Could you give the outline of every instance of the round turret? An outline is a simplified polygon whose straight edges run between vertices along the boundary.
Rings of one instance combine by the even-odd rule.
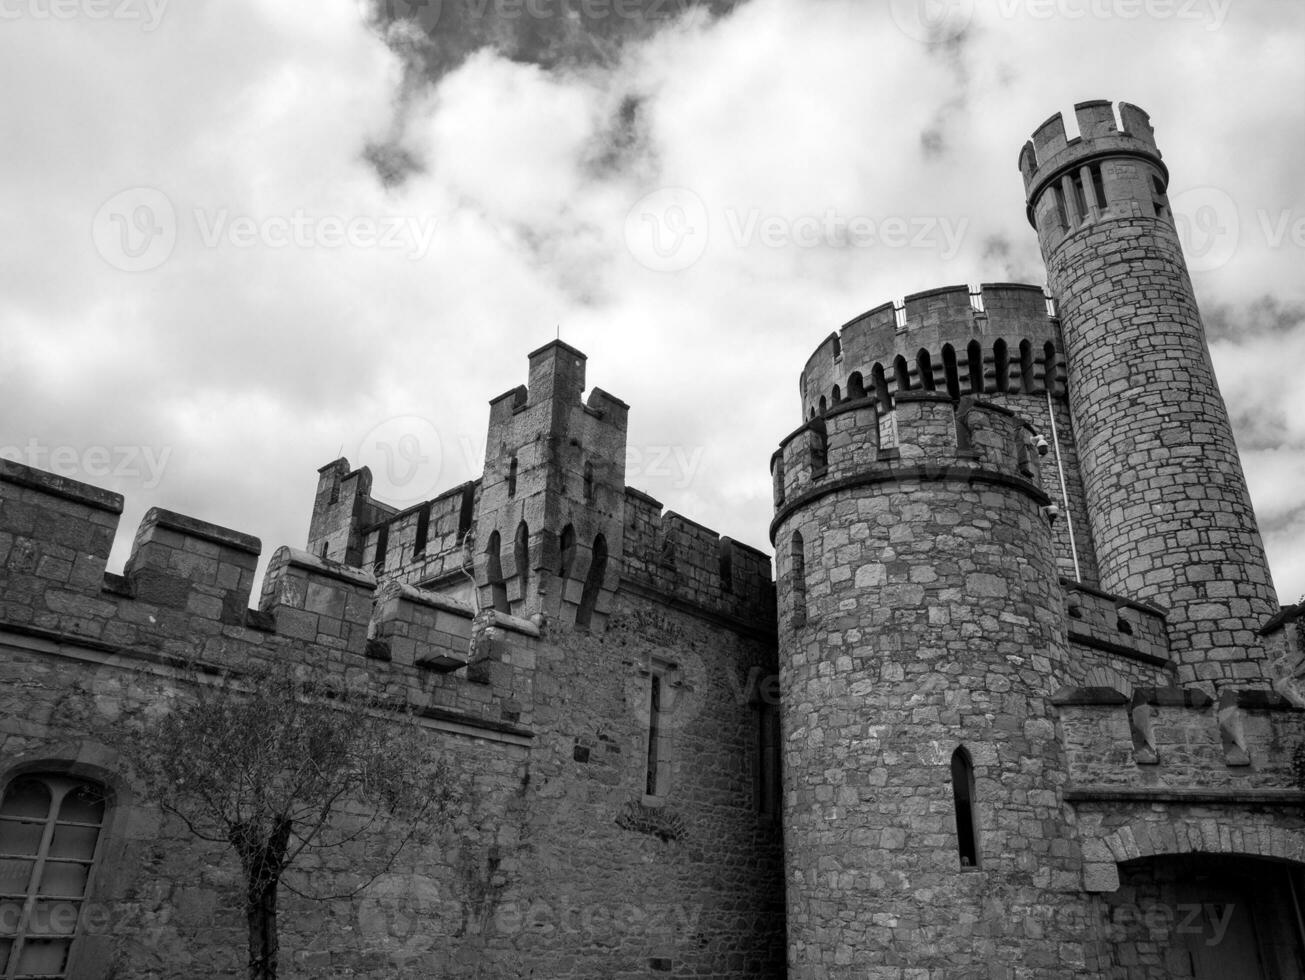
[[[1028,194],[1028,214],[1037,231],[1060,316],[1068,374],[1069,399],[1102,589],[1169,609],[1170,644],[1182,681],[1267,683],[1265,660],[1256,632],[1276,608],[1276,600],[1226,410],[1215,379],[1209,351],[1166,193],[1168,178],[1146,112],[1120,103],[1118,123],[1109,102],[1084,102],[1075,108],[1081,136],[1068,140],[1059,114],[1040,126],[1018,158]]]
[[[828,980],[871,977],[906,964],[929,976],[1009,977],[1018,962],[1033,976],[1087,975],[1083,942],[1056,914],[1054,891],[1077,886],[1076,858],[1058,793],[1065,766],[1050,720],[1048,700],[1066,667],[1067,647],[1048,508],[1051,501],[1042,488],[1037,433],[1016,414],[978,396],[919,389],[897,392],[887,413],[873,396],[842,402],[789,436],[774,459],[777,513],[772,528],[778,571],[790,977]]]

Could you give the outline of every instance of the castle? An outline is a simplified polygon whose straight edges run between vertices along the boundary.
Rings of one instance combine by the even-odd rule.
[[[626,404],[586,381],[585,355],[558,340],[530,354],[527,383],[492,400],[483,477],[402,512],[371,496],[371,475],[340,458],[321,469],[306,547],[273,553],[255,610],[249,604],[261,544],[253,537],[157,508],[143,520],[122,576],[105,572],[123,503],[118,494],[0,460],[0,792],[0,962],[7,977],[125,978],[243,975],[239,874],[220,847],[196,841],[132,784],[104,733],[152,705],[141,678],[176,684],[178,662],[229,668],[254,659],[297,657],[373,685],[411,706],[468,791],[439,839],[354,898],[311,904],[287,896],[280,927],[287,977],[634,978],[933,980],[960,978],[1289,978],[1305,976],[1305,800],[1292,767],[1305,730],[1294,607],[1280,613],[1165,192],[1169,178],[1146,113],[1128,104],[1079,104],[1077,138],[1053,115],[1018,156],[1050,284],[941,288],[875,308],[826,338],[801,370],[801,414],[773,457],[775,577],[768,554],[700,526],[625,483]]]

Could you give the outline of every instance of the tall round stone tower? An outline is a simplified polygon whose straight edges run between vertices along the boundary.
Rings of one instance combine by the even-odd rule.
[[[1068,653],[1060,589],[1035,432],[1011,411],[971,393],[955,396],[913,375],[885,402],[859,388],[787,437],[772,461],[777,513],[771,530],[777,553],[785,784],[784,823],[790,976],[807,980],[846,980],[905,975],[988,978],[1053,977],[1096,975],[1081,933],[1061,911],[1078,888],[1077,856],[1058,792],[1065,768],[1047,704]]]
[[[1168,176],[1146,112],[1121,102],[1118,122],[1110,102],[1094,101],[1075,106],[1080,136],[1068,141],[1060,114],[1040,125],[1020,155],[1030,220],[1036,229],[1061,318],[1072,414],[1102,589],[1167,608],[1171,647],[1181,682],[1252,683],[1265,679],[1266,667],[1256,631],[1276,611],[1276,599],[1227,413],[1212,370],[1211,358],[1166,193]]]

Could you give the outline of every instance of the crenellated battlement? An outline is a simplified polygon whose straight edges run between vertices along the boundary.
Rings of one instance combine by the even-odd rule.
[[[1156,142],[1148,114],[1133,104],[1119,103],[1119,121],[1109,100],[1079,103],[1075,108],[1080,135],[1068,139],[1061,114],[1054,115],[1037,129],[1018,156],[1026,190],[1028,220],[1039,232],[1045,254],[1081,229],[1105,218],[1153,216],[1173,221],[1166,196],[1169,176]]]
[[[818,416],[845,401],[872,395],[886,411],[900,392],[944,392],[957,399],[963,394],[1064,394],[1065,384],[1064,362],[1058,322],[1040,285],[987,283],[975,290],[961,284],[908,295],[900,306],[889,302],[860,315],[829,336],[808,360],[799,381],[805,419]]]
[[[1107,156],[1134,156],[1146,158],[1164,168],[1148,113],[1136,106],[1125,102],[1119,103],[1117,121],[1113,104],[1108,100],[1094,100],[1076,104],[1074,110],[1080,136],[1068,139],[1063,116],[1057,112],[1039,126],[1019,154],[1019,169],[1023,175],[1028,199],[1033,200],[1042,188],[1068,170],[1087,164],[1090,160]]]
[[[1069,640],[1074,644],[1114,656],[1119,656],[1155,667],[1163,667],[1169,665],[1169,647],[1165,611],[1152,605],[1109,594],[1079,582],[1061,579],[1065,597],[1065,611]]]
[[[394,583],[378,592],[376,576],[360,569],[285,546],[277,550],[268,563],[257,611],[249,606],[261,544],[255,537],[159,508],[151,509],[140,524],[122,576],[106,574],[106,564],[122,511],[121,496],[0,459],[0,620],[14,628],[122,652],[230,665],[250,648],[275,656],[283,645],[309,644],[308,659],[339,659],[345,666],[383,660],[398,668],[440,674],[457,670],[474,658],[472,606]],[[540,634],[535,624],[500,615],[492,625],[528,645]],[[503,677],[511,691],[524,690],[524,676]],[[456,705],[457,692],[446,695]]]
[[[1042,489],[1037,433],[1010,410],[968,395],[956,401],[944,393],[909,392],[898,395],[893,410],[883,414],[876,399],[868,397],[843,404],[798,429],[782,442],[771,463],[776,511],[771,534],[787,515],[816,496],[853,485],[877,483],[913,484],[941,480],[1009,486],[1026,494],[1043,507],[1051,501]]]
[[[731,539],[671,511],[664,511],[661,502],[638,490],[626,488],[626,519],[624,575],[623,585],[633,585],[731,617],[764,623],[774,619],[775,597],[770,558],[758,550]]]
[[[340,459],[321,469],[309,539],[310,553],[370,571],[381,581],[399,581],[524,620],[601,630],[623,579],[707,611],[751,621],[773,615],[774,599],[769,556],[663,510],[658,502],[624,486],[628,406],[596,386],[584,400],[586,355],[560,341],[553,341],[529,355],[529,381],[491,400],[483,477],[401,511],[371,497],[371,472]],[[623,563],[632,556],[637,571],[629,577]],[[624,540],[628,532],[644,536],[631,545]],[[626,515],[631,500],[638,513]],[[666,561],[663,551],[681,556]]]
[[[1224,688],[1216,700],[1201,688],[1134,686],[1110,670],[1098,669],[1084,686],[1062,688],[1053,698],[1068,764],[1071,788],[1162,791],[1295,790],[1291,754],[1305,733],[1305,711],[1272,691]]]

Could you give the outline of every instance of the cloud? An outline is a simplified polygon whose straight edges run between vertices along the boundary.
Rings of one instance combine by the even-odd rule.
[[[642,456],[689,463],[642,466],[633,482],[688,516],[746,543],[764,545],[771,509],[767,461],[778,440],[801,421],[796,376],[812,350],[837,325],[884,301],[945,284],[1045,277],[1014,160],[1030,130],[1053,111],[1093,97],[1123,97],[1150,110],[1176,185],[1224,188],[1238,207],[1240,238],[1224,265],[1192,275],[1215,339],[1215,361],[1276,557],[1301,536],[1286,490],[1301,428],[1290,408],[1290,365],[1302,352],[1294,313],[1305,300],[1290,236],[1271,246],[1256,216],[1297,208],[1304,124],[1280,114],[1281,93],[1302,88],[1299,16],[1243,12],[1215,32],[1201,24],[993,17],[985,12],[943,38],[913,37],[888,6],[855,0],[775,0],[685,5],[660,21],[443,22],[442,35],[409,18],[368,19],[349,3],[296,0],[201,0],[171,7],[156,33],[104,23],[8,23],[0,41],[8,146],[0,203],[14,232],[0,243],[0,383],[6,391],[4,445],[142,447],[172,451],[161,484],[131,474],[92,480],[129,494],[115,560],[122,561],[134,521],[155,502],[260,535],[268,546],[302,543],[317,467],[342,454],[358,463],[370,433],[397,420],[422,419],[439,433],[442,490],[478,474],[489,398],[525,381],[525,353],[560,334],[589,355],[589,380],[631,403],[630,443]],[[136,186],[162,190],[176,209],[177,245],[169,261],[148,273],[122,273],[94,250],[91,221],[107,200]],[[396,221],[400,248],[325,243],[330,222]],[[691,224],[693,257],[667,272],[640,233],[684,231]],[[274,222],[304,219],[307,244],[273,245]],[[1233,92],[1209,64],[1253,64]],[[1072,52],[1110,53],[1112,91],[1100,90],[1098,59]],[[1295,565],[1278,579],[1286,594],[1305,588],[1305,574]],[[652,198],[681,208],[645,215],[635,206]],[[240,218],[254,225],[250,245],[230,232]]]

